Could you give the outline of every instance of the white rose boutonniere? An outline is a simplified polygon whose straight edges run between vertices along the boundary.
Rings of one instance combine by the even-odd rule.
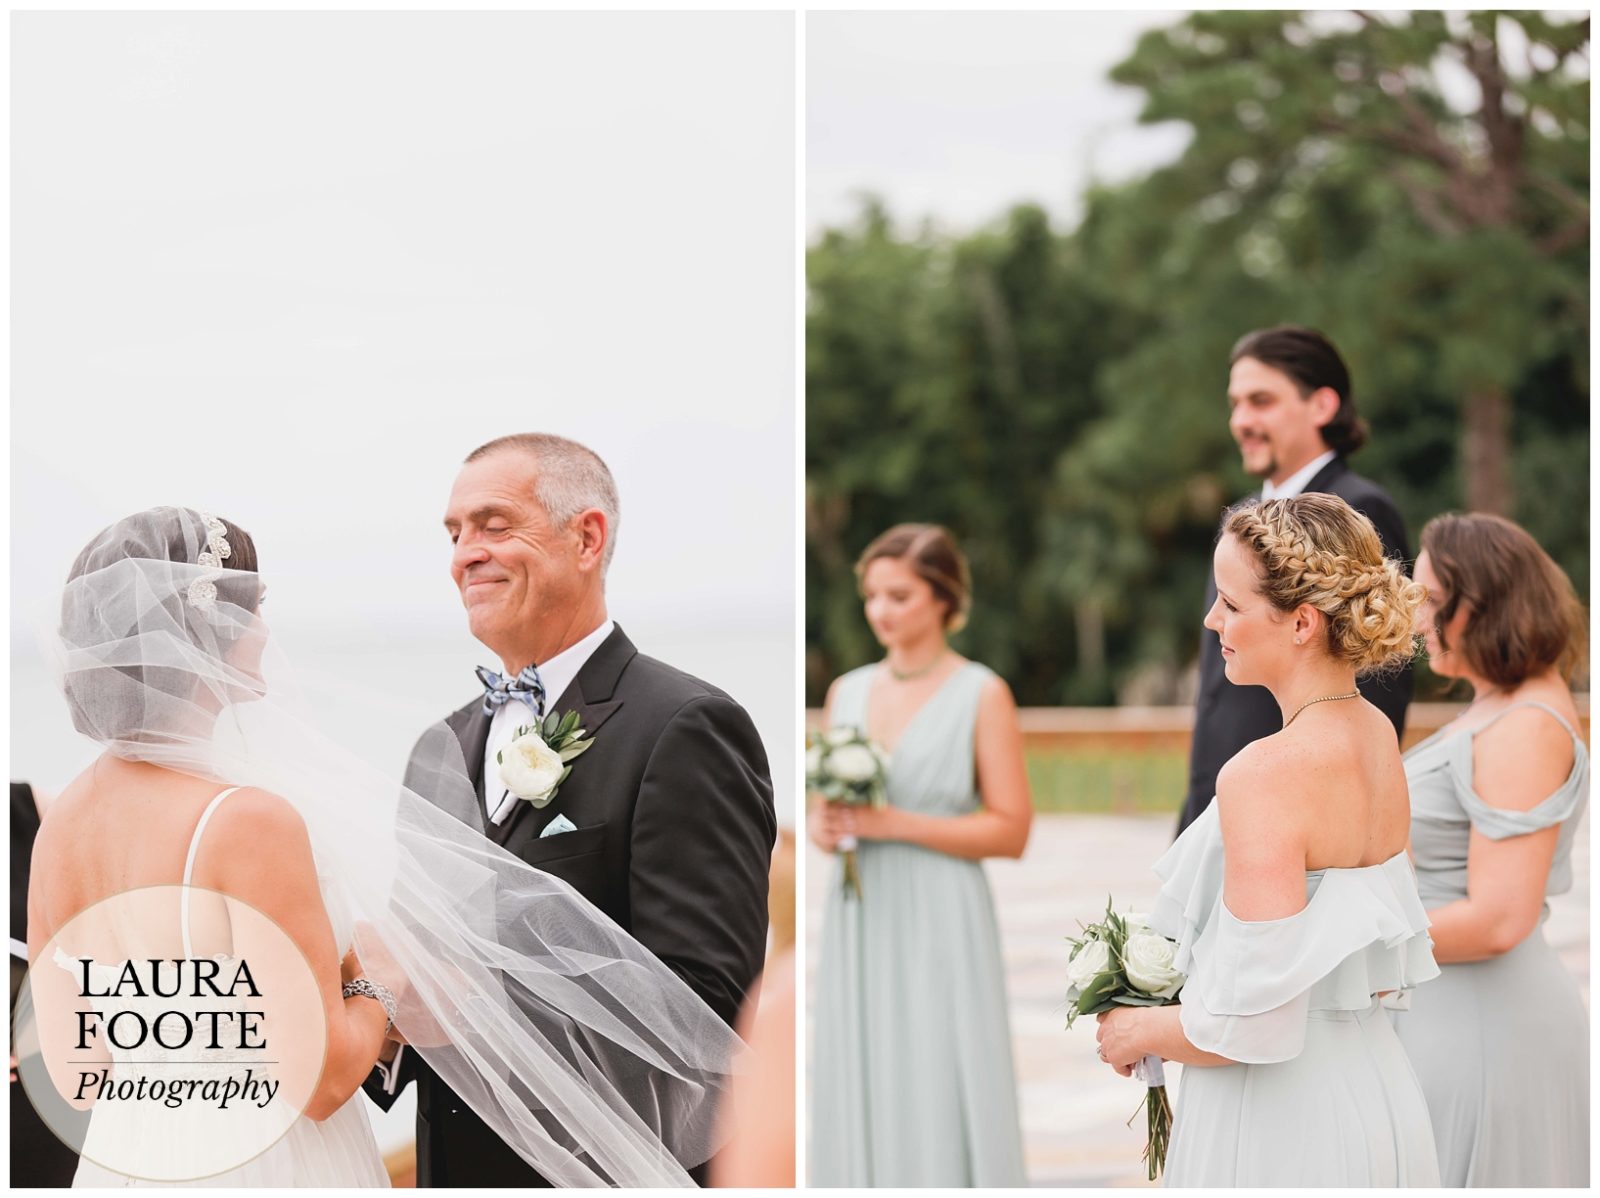
[[[508,790],[537,808],[545,807],[554,797],[571,772],[571,762],[591,747],[594,742],[579,725],[579,716],[575,710],[562,714],[550,712],[540,725],[518,727],[512,739],[497,755],[501,779]]]

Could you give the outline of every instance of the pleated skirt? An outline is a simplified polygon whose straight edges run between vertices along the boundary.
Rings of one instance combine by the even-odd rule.
[[[1589,1020],[1577,982],[1538,929],[1512,951],[1487,961],[1444,965],[1441,976],[1416,990],[1409,1011],[1397,1013],[1395,1027],[1424,1089],[1439,1152],[1442,1184],[1454,1187],[1588,1187],[1590,1173]]]
[[[1375,1005],[1361,1012],[1311,1011],[1304,1050],[1293,1060],[1277,1063],[1184,1068],[1175,1103],[1175,1118],[1164,1181],[1167,1186],[1402,1187],[1439,1185],[1439,1175],[1432,1128],[1422,1089],[1385,1010]]]

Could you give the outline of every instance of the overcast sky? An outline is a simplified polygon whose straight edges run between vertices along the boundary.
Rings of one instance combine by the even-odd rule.
[[[13,776],[60,782],[67,741],[51,740],[65,710],[34,674],[30,619],[92,533],[123,514],[159,503],[207,506],[247,527],[259,544],[276,628],[374,658],[367,681],[409,699],[404,719],[437,718],[466,700],[472,663],[488,657],[466,635],[440,521],[455,467],[473,446],[508,431],[552,430],[589,443],[614,469],[623,501],[610,607],[641,647],[724,686],[756,714],[778,775],[793,762],[795,677],[794,40],[791,14],[335,13],[14,13],[12,20],[12,520]],[[403,744],[421,728],[389,723],[375,733]],[[427,674],[430,646],[451,659],[448,674]]]
[[[946,227],[965,230],[989,222],[1020,201],[1034,201],[1068,225],[1080,216],[1078,201],[1091,180],[1122,181],[1176,158],[1188,141],[1188,128],[1179,124],[1145,127],[1137,124],[1141,93],[1109,83],[1108,70],[1131,53],[1141,32],[1177,22],[1177,12],[813,12],[807,19],[807,138],[806,221],[810,231],[849,220],[860,210],[854,196],[866,190],[884,196],[893,215],[911,223],[930,216]]]

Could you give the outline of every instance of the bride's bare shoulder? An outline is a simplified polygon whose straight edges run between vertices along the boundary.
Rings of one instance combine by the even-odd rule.
[[[309,843],[304,819],[288,800],[275,793],[252,787],[241,787],[234,791],[218,806],[211,819],[211,826],[219,835],[248,842],[253,839],[278,843],[288,840],[303,840]]]

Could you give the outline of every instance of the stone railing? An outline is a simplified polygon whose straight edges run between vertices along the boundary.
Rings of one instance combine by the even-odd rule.
[[[1024,707],[1019,713],[1026,748],[1042,750],[1120,750],[1163,753],[1187,750],[1193,724],[1193,706],[1174,707]],[[1463,703],[1418,702],[1409,706],[1404,742],[1407,748],[1432,734],[1466,709]],[[1575,696],[1586,742],[1590,737],[1589,695]],[[821,714],[819,708],[806,711],[806,726],[809,731],[820,726]]]

